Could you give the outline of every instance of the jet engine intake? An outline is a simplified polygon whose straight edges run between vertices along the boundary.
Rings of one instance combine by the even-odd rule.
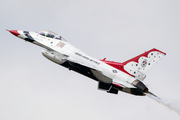
[[[63,63],[67,60],[67,56],[65,56],[54,51],[47,50],[43,49],[42,52],[43,56],[52,61],[58,64],[62,64]]]

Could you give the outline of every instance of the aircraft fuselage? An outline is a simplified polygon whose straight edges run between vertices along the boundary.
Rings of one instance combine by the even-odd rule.
[[[43,31],[37,32],[29,31],[11,30],[7,30],[16,36],[27,41],[44,48],[42,51],[43,56],[52,61],[69,69],[77,72],[95,80],[99,83],[98,87],[99,89],[107,91],[108,93],[112,93],[117,94],[118,90],[132,94],[137,95],[144,95],[145,92],[148,92],[148,88],[141,82],[145,77],[144,73],[139,71],[137,72],[131,73],[134,68],[129,67],[128,68],[128,63],[132,62],[132,61],[127,62],[126,64],[116,62],[108,61],[104,60],[106,59],[100,60],[92,57],[83,52],[69,43],[63,38],[55,33],[54,33],[50,31]],[[146,65],[151,63],[146,63],[147,59],[147,58],[142,62],[141,66],[140,64],[136,64],[132,63],[131,67],[134,64],[136,66],[140,66],[139,68],[143,69],[143,64],[146,68]],[[164,53],[156,49],[152,49],[150,52],[149,50],[147,54],[148,57],[150,53],[159,53],[164,54]],[[128,71],[129,69],[130,68],[130,71]]]

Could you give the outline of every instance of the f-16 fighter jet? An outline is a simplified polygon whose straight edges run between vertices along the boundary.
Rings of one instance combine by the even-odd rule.
[[[37,32],[30,31],[12,30],[8,30],[9,32],[18,37],[24,40],[44,48],[42,51],[43,56],[52,61],[62,66],[86,76],[93,79],[98,82],[98,89],[106,91],[113,94],[118,94],[118,91],[121,91],[135,95],[143,96],[150,92],[146,86],[142,81],[145,79],[147,71],[160,59],[165,55],[167,54],[163,52],[154,48],[131,59],[121,63],[118,62],[108,61],[105,58],[101,60],[92,57],[83,52],[69,43],[61,36],[51,31],[46,30]]]

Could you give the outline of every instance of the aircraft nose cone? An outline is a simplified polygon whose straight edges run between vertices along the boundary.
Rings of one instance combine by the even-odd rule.
[[[20,35],[18,32],[18,30],[6,30],[8,31],[14,35],[16,36]]]

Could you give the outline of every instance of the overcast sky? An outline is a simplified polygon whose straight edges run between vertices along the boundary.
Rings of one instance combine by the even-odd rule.
[[[2,0],[0,6],[0,28],[1,42],[0,47],[1,51],[0,74],[0,120],[111,120],[132,120],[136,119],[141,120],[179,120],[180,116],[166,107],[147,97],[141,97],[135,96],[121,92],[117,95],[109,94],[103,91],[97,90],[97,82],[60,66],[44,58],[41,53],[42,48],[20,39],[10,34],[5,29],[29,30],[33,31],[48,30],[54,31],[64,37],[70,43],[90,55],[99,59],[107,58],[107,60],[111,60],[119,62],[123,62],[152,48],[156,48],[168,54],[154,66],[148,73],[144,82],[152,92],[161,98],[180,104],[180,81],[179,77],[180,67],[180,41],[180,0],[87,0],[89,1],[78,0]]]

